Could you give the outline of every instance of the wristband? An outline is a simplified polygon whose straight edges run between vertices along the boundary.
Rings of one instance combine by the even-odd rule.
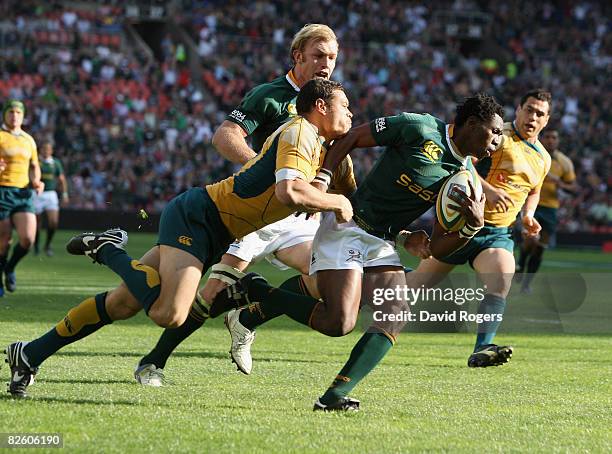
[[[321,168],[317,174],[313,181],[322,183],[326,185],[328,188],[331,184],[331,180],[332,174],[333,173],[328,170],[323,168]]]
[[[533,210],[526,210],[525,212],[524,210],[523,217],[529,216],[527,217],[534,217],[535,211]]]
[[[474,227],[470,226],[466,223],[458,232],[460,238],[469,239],[473,238],[482,228],[482,226],[478,227]]]

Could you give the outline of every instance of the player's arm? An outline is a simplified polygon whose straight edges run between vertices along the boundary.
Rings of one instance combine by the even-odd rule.
[[[523,206],[521,218],[524,234],[527,236],[537,236],[541,229],[539,222],[535,219],[534,215],[538,205],[540,197],[540,187],[537,187],[529,193]]]
[[[214,134],[212,140],[212,144],[223,157],[232,162],[238,164],[244,164],[256,155],[256,152],[249,147],[246,141],[247,133],[240,125],[226,119],[217,129]]]
[[[480,180],[483,188],[483,192],[486,197],[487,203],[490,207],[498,212],[507,212],[511,206],[514,206],[514,202],[510,196],[502,188],[498,188],[486,181],[486,179],[479,175]]]
[[[60,193],[61,191],[62,197],[62,201],[66,203],[70,202],[69,201],[68,190],[67,180],[64,174],[60,173],[57,178],[58,178],[58,189]]]
[[[44,184],[41,180],[41,171],[38,159],[36,147],[35,146],[32,152],[32,156],[30,160],[29,169],[29,177],[32,188],[39,194],[43,192],[44,188]]]
[[[459,232],[449,232],[442,227],[437,220],[434,226],[430,245],[431,253],[436,259],[441,259],[449,255],[469,242],[474,235],[480,231],[484,225],[484,216],[485,196],[483,192],[480,200],[475,199],[475,191],[470,180],[468,182],[471,191],[469,196],[463,191],[459,189],[455,190],[456,194],[450,194],[449,197],[457,205],[449,205],[450,208],[460,212],[465,221],[465,225]]]
[[[333,211],[336,215],[338,222],[342,223],[347,222],[351,219],[353,214],[351,205],[348,199],[342,195],[323,192],[300,178],[293,179],[284,179],[277,183],[275,187],[275,195],[281,203],[297,211],[317,212],[322,211]]]
[[[363,148],[376,146],[377,144],[372,134],[370,124],[366,123],[349,130],[349,132],[340,138],[335,140],[327,152],[317,179],[324,179],[328,186],[334,172],[338,166],[351,151],[356,148]],[[315,183],[320,189],[323,185]]]

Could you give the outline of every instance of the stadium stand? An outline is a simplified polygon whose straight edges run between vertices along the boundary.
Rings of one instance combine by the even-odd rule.
[[[23,98],[29,109],[26,128],[38,138],[49,137],[56,141],[56,155],[63,160],[71,183],[71,201],[74,208],[160,211],[169,198],[188,187],[204,184],[228,175],[233,169],[209,145],[213,131],[250,88],[288,70],[288,49],[292,34],[307,22],[325,22],[337,32],[342,50],[334,76],[348,88],[357,123],[400,111],[429,111],[443,118],[452,118],[455,101],[477,90],[489,91],[503,103],[510,118],[521,93],[535,86],[549,87],[555,98],[552,124],[561,131],[561,149],[573,159],[581,192],[576,196],[564,196],[560,212],[560,231],[612,233],[612,210],[609,193],[612,171],[610,118],[612,95],[608,89],[612,64],[612,35],[609,31],[610,4],[592,1],[531,2],[515,0],[498,4],[494,10],[485,7],[487,2],[466,0],[400,3],[389,0],[337,2],[316,0],[305,11],[299,3],[265,0],[246,5],[236,1],[175,1],[172,21],[187,30],[191,39],[181,42],[168,32],[162,37],[157,61],[136,50],[126,37],[128,7],[119,2],[71,3],[69,8],[43,2],[3,2],[0,8],[0,96]],[[376,158],[376,149],[355,154],[358,177],[368,170]],[[193,46],[198,54],[202,77],[196,77],[186,59],[185,46]],[[535,27],[536,17],[543,26]]]

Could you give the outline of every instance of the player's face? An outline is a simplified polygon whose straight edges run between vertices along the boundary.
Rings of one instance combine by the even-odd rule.
[[[335,90],[333,95],[326,106],[325,127],[325,131],[321,131],[327,140],[332,140],[346,134],[352,126],[352,117],[353,115],[349,109],[349,101],[344,91],[342,90]]]
[[[43,159],[49,158],[52,154],[52,148],[50,144],[44,144],[41,148],[41,155]]]
[[[299,51],[295,53],[296,67],[303,76],[306,81],[316,77],[329,79],[335,67],[338,53],[338,43],[335,41],[328,41],[324,40],[314,41],[312,40],[307,42],[302,52]]]
[[[15,128],[19,128],[22,126],[24,115],[23,111],[20,108],[12,107],[5,112],[4,120],[7,126],[12,129]]]
[[[545,148],[551,153],[558,149],[559,145],[559,137],[557,131],[547,131],[543,133],[541,141]]]
[[[468,121],[474,122],[469,127],[470,135],[469,154],[479,159],[490,156],[498,147],[501,143],[503,131],[503,120],[499,115],[495,114],[490,120],[483,122],[472,117]]]
[[[530,139],[536,138],[548,123],[550,107],[547,101],[543,101],[532,97],[529,97],[525,102],[523,106],[518,106],[516,110],[516,116],[515,123],[519,133],[523,138]]]

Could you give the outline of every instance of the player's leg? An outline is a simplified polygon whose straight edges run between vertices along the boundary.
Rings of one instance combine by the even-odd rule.
[[[27,386],[32,383],[33,377],[37,372],[39,367],[46,359],[65,346],[75,342],[88,336],[114,321],[126,319],[136,314],[142,307],[123,283],[119,287],[109,292],[104,292],[85,299],[77,306],[71,309],[65,317],[54,327],[43,335],[29,342],[16,342],[9,345],[5,352],[12,374],[8,392],[17,397],[25,397]],[[141,258],[140,262],[155,269],[159,267],[159,248],[154,247]]]
[[[359,409],[359,401],[349,398],[348,395],[360,381],[372,371],[384,357],[394,344],[397,336],[406,322],[401,321],[390,323],[385,320],[374,321],[353,348],[348,360],[323,396],[318,399],[314,406],[314,410],[322,410],[326,411],[335,410],[351,411]],[[362,301],[371,301],[375,289],[393,289],[406,286],[405,274],[402,267],[380,267],[373,269],[367,269],[364,277],[362,297]],[[399,314],[408,309],[405,302],[395,296],[374,309],[383,314]]]
[[[40,229],[43,221],[42,220],[42,216],[39,212],[36,215],[36,231],[34,245],[33,247],[34,251],[34,255],[38,255],[40,251],[39,243],[40,237]]]
[[[11,292],[16,291],[16,283],[15,268],[19,262],[25,257],[34,243],[36,232],[36,217],[34,213],[22,211],[24,212],[17,212],[12,215],[12,222],[18,237],[18,240],[13,248],[10,258],[7,262],[5,268],[5,281],[6,289]]]
[[[472,367],[484,367],[492,365],[498,365],[508,361],[512,354],[512,347],[499,347],[492,343],[503,318],[506,304],[506,298],[509,292],[515,267],[514,255],[507,248],[488,248],[480,252],[473,261],[473,266],[488,291],[479,305],[478,314],[488,317],[489,321],[478,324],[478,329],[474,352],[467,363]]]
[[[47,233],[44,250],[47,256],[52,256],[53,252],[51,248],[51,243],[57,229],[59,221],[59,210],[46,210],[47,224]]]
[[[535,275],[539,269],[542,262],[544,252],[549,246],[552,237],[556,229],[557,221],[557,210],[554,208],[539,206],[535,213],[535,217],[542,227],[539,238],[532,238],[533,248],[526,265],[526,273],[522,282],[521,293],[531,293],[531,283]]]
[[[453,269],[457,265],[443,262],[432,257],[420,261],[416,269],[406,273],[406,285],[411,288],[429,288],[434,286],[441,282]]]
[[[162,386],[162,371],[165,367],[168,359],[177,346],[203,325],[209,316],[210,304],[218,292],[225,288],[228,284],[243,276],[242,272],[247,268],[249,262],[230,254],[224,254],[219,264],[213,266],[211,275],[193,302],[186,320],[182,325],[176,328],[167,328],[163,332],[154,348],[140,360],[136,368],[134,376],[139,383],[152,386]]]
[[[7,213],[6,212],[7,217],[0,220],[0,297],[4,296],[4,282],[3,278],[7,260],[8,251],[9,249],[12,231],[12,225]],[[2,191],[0,188],[0,192]]]
[[[312,251],[312,241],[306,241],[295,245],[278,250],[275,254],[277,260],[301,273],[300,275],[293,276],[285,281],[280,287],[286,290],[311,296],[318,298],[319,296],[316,277],[315,275],[309,275],[309,271]]]

